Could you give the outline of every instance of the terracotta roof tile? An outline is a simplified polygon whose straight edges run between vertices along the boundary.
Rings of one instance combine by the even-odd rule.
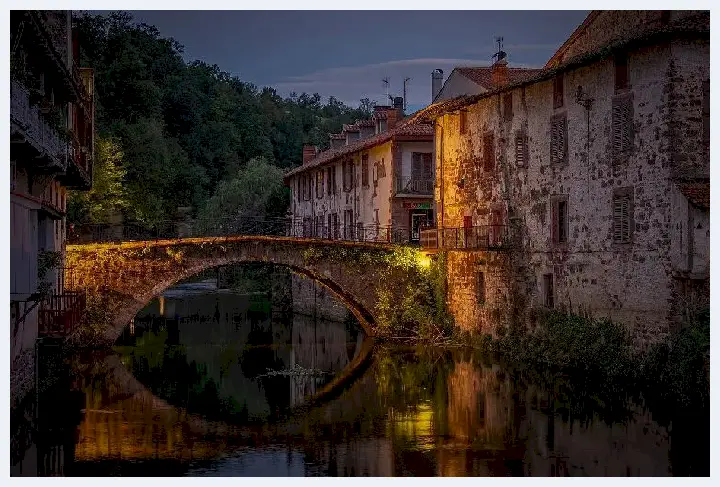
[[[354,125],[358,127],[374,127],[375,125],[375,121],[371,119],[364,119],[366,120],[362,120],[356,121]]]
[[[492,82],[492,67],[459,67],[454,70],[480,86],[487,89],[492,89],[495,87]],[[508,67],[508,83],[515,83],[524,80],[540,72],[542,69],[528,68],[524,68]]]
[[[329,149],[320,153],[313,159],[307,163],[291,170],[284,175],[285,180],[291,176],[309,169],[314,168],[335,160],[343,156],[351,154],[386,142],[396,137],[427,137],[430,141],[434,133],[434,128],[432,124],[421,122],[413,122],[409,119],[402,119],[395,128],[367,138],[355,141],[353,143],[340,147]]]
[[[559,73],[578,68],[609,56],[615,51],[656,44],[677,37],[685,36],[692,38],[710,38],[709,11],[695,16],[687,17],[672,23],[665,27],[641,32],[636,36],[607,44],[596,50],[576,56],[557,66],[540,70],[527,78],[475,95],[465,95],[435,103],[417,112],[409,118],[414,122],[430,121],[445,114],[453,112],[474,104],[483,99],[523,86],[550,79]]]
[[[699,208],[710,209],[710,182],[693,182],[691,183],[678,183],[677,185],[682,194],[694,205]]]

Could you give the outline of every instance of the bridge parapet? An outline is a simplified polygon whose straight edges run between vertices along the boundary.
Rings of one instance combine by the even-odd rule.
[[[263,235],[230,237],[204,237],[71,245],[67,246],[67,263],[74,271],[74,287],[88,291],[89,297],[101,297],[113,319],[112,326],[107,328],[106,339],[112,341],[146,303],[169,287],[208,268],[246,262],[264,262],[288,267],[295,272],[315,280],[332,291],[355,315],[369,335],[375,335],[383,328],[388,315],[388,306],[398,306],[409,299],[415,299],[414,290],[428,283],[428,260],[419,250],[385,243],[348,241],[326,241],[313,238],[276,237]]]

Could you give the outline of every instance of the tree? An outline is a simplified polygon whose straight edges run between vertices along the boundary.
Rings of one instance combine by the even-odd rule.
[[[118,140],[109,138],[96,138],[95,145],[95,158],[93,170],[93,185],[90,191],[84,192],[70,191],[68,198],[68,219],[72,222],[94,223],[107,222],[113,214],[119,213],[128,206],[127,194],[124,185],[125,171],[123,167],[123,154]]]

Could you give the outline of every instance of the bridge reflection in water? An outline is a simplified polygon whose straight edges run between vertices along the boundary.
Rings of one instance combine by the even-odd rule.
[[[362,335],[348,323],[334,322],[296,313],[282,322],[272,299],[220,293],[183,294],[152,303],[136,320],[134,337],[124,336],[118,355],[102,358],[78,358],[76,370],[83,383],[85,404],[73,461],[63,472],[70,475],[245,475],[420,476],[565,476],[661,476],[680,473],[709,474],[708,463],[701,458],[708,450],[686,438],[672,439],[666,428],[653,420],[651,412],[627,403],[611,410],[570,395],[560,395],[557,388],[519,380],[504,369],[466,351],[375,346],[368,367],[338,394],[300,413],[293,413],[308,395],[318,392],[362,353]],[[322,375],[267,375],[268,370],[280,371],[292,369],[330,372]]]

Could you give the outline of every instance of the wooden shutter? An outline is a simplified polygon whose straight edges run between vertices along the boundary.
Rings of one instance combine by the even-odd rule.
[[[460,134],[465,134],[467,130],[467,113],[465,110],[461,110],[459,114],[459,130]]]
[[[495,161],[494,138],[494,133],[487,133],[483,138],[483,162],[485,171],[494,171]]]
[[[369,156],[365,155],[362,158],[362,184],[363,186],[367,186],[369,185],[368,164],[368,157]]]
[[[486,288],[484,276],[484,272],[477,272],[477,286],[476,290],[477,294],[477,300],[478,304],[484,304],[486,299],[486,291],[485,293]]]
[[[567,149],[567,120],[565,115],[558,117],[553,117],[551,120],[550,134],[551,138],[551,163],[561,163],[566,161]]]
[[[417,180],[421,178],[422,166],[421,158],[421,154],[416,152],[412,152],[411,178],[414,180]]]
[[[433,162],[431,153],[423,153],[422,156],[422,176],[424,180],[428,180],[432,179],[433,169]]]
[[[633,145],[633,131],[632,127],[633,117],[633,105],[631,96],[626,95],[614,97],[612,103],[612,138],[613,158],[615,162],[623,162],[632,149]]]
[[[504,95],[504,117],[505,121],[511,121],[513,117],[513,100],[512,93],[507,93],[509,94]]]
[[[617,243],[630,243],[630,196],[626,194],[622,195],[615,195],[613,203],[613,240]]]
[[[515,162],[518,167],[524,167],[527,163],[527,138],[523,132],[518,132],[515,137]]]
[[[552,201],[551,206],[551,238],[553,243],[558,243],[558,214],[557,201]]]

